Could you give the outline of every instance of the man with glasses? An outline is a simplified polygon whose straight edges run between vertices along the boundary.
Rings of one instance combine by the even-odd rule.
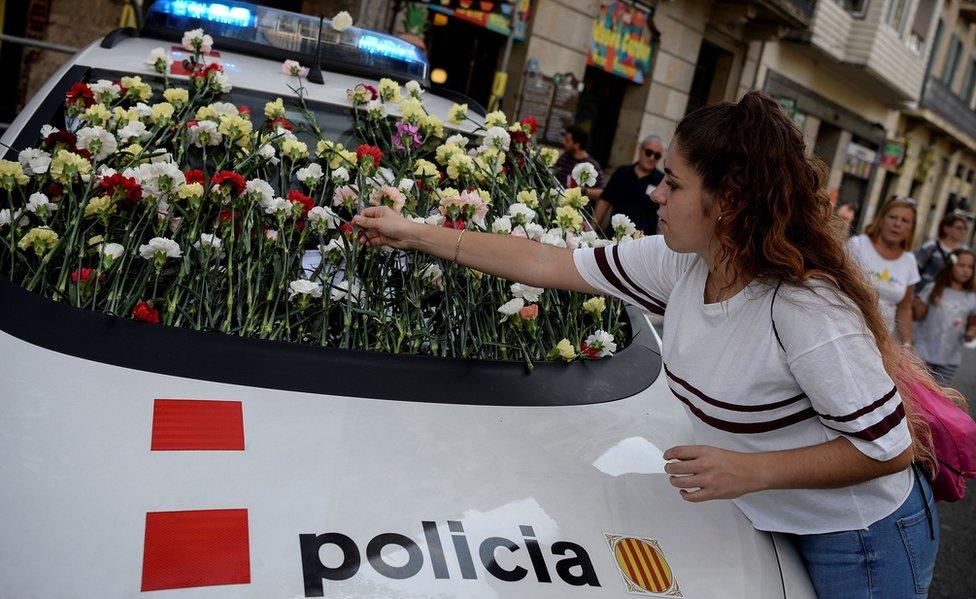
[[[600,229],[605,229],[612,214],[625,214],[644,235],[657,234],[657,204],[651,200],[650,194],[662,180],[665,174],[656,168],[664,152],[663,140],[657,135],[650,135],[643,140],[638,151],[637,163],[621,166],[615,170],[597,202],[594,211],[594,223]]]
[[[940,221],[938,231],[938,238],[925,243],[915,252],[921,276],[921,280],[916,289],[921,289],[935,278],[951,252],[965,246],[965,241],[968,231],[968,222],[966,218],[958,214],[952,213],[947,215]]]

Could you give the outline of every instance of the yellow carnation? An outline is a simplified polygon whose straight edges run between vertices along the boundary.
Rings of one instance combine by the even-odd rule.
[[[180,186],[177,192],[177,196],[181,199],[188,200],[196,199],[202,197],[204,193],[204,188],[202,184],[198,182],[193,182],[191,183],[185,183]]]
[[[4,160],[0,160],[0,186],[9,191],[18,186],[24,185],[29,181],[29,177],[24,174],[22,166],[19,162]]]
[[[550,168],[554,166],[558,159],[560,154],[558,149],[546,147],[539,150],[539,154],[546,166]]]
[[[528,190],[524,190],[517,193],[517,202],[524,204],[531,208],[538,208],[538,197],[537,192],[533,189]]]
[[[557,223],[562,228],[580,232],[583,220],[581,213],[576,208],[567,205],[558,207],[556,210]]]
[[[436,165],[424,159],[417,159],[414,164],[414,176],[420,178],[427,178],[436,177],[438,173]]]
[[[141,76],[125,76],[120,79],[121,85],[126,88],[128,97],[142,101],[148,100],[152,94],[151,86],[141,80]]]
[[[181,88],[167,88],[163,93],[164,98],[169,102],[175,105],[185,104],[189,99],[189,93],[187,89]]]
[[[582,307],[585,312],[597,318],[605,311],[606,305],[605,297],[596,296],[598,297],[593,297],[583,303]]]
[[[400,103],[400,109],[401,117],[404,121],[415,124],[419,124],[421,119],[427,115],[423,108],[421,102],[412,97],[402,100]]]
[[[569,340],[564,338],[557,343],[557,344],[549,354],[549,358],[552,359],[558,358],[568,362],[572,361],[576,356],[575,348]]]
[[[91,125],[105,125],[110,121],[112,114],[103,104],[94,104],[85,110],[79,118],[84,122]]]
[[[168,102],[162,102],[152,105],[150,119],[154,124],[163,124],[171,120],[175,110],[173,105]]]
[[[448,110],[448,120],[454,124],[460,124],[467,118],[468,110],[468,104],[455,104]]]
[[[281,156],[290,158],[292,160],[298,160],[308,156],[308,148],[305,143],[298,140],[289,138],[284,141],[281,146]]]
[[[387,78],[383,78],[379,80],[378,91],[381,99],[385,102],[400,102],[400,85],[395,81]]]
[[[70,184],[78,177],[89,174],[91,169],[90,163],[78,154],[64,150],[59,150],[57,154],[51,163],[49,171],[53,179],[60,183]]]
[[[114,205],[110,196],[105,195],[93,198],[89,200],[85,207],[84,212],[84,217],[101,216],[114,210]]]
[[[485,120],[485,128],[498,127],[506,127],[507,123],[507,118],[503,111],[495,111],[486,115]]]
[[[286,118],[286,111],[282,98],[278,98],[266,103],[264,109],[264,113],[268,120],[272,120],[278,118]]]
[[[21,239],[18,243],[18,247],[23,250],[33,248],[37,256],[43,256],[46,252],[58,243],[59,235],[48,227],[36,227],[29,230]]]

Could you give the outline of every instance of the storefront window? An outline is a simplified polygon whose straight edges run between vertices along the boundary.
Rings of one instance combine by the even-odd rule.
[[[955,74],[961,55],[963,48],[962,42],[957,35],[953,34],[951,38],[950,46],[942,74],[942,80],[947,86],[951,87],[954,81]]]

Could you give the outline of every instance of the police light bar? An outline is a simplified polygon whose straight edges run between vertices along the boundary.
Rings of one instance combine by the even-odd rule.
[[[200,28],[213,37],[218,48],[277,59],[304,57],[303,65],[314,61],[319,33],[319,18],[249,3],[232,1],[212,2],[189,0],[157,0],[147,10],[144,31],[169,37],[181,36],[183,31]],[[414,79],[426,82],[429,74],[429,63],[423,51],[410,43],[389,35],[355,27],[339,32],[332,29],[330,20],[326,19],[322,25],[321,65],[323,69],[405,80]]]

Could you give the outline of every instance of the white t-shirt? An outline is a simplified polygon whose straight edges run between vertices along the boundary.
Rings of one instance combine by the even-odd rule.
[[[888,260],[879,254],[866,234],[862,234],[851,238],[847,243],[848,252],[860,265],[879,294],[881,313],[890,330],[895,331],[896,305],[903,300],[908,286],[917,284],[921,279],[916,259],[913,253],[906,251],[896,260]]]
[[[784,284],[776,294],[773,315],[785,352],[776,341],[771,317],[772,287],[755,281],[724,303],[704,304],[703,295],[708,266],[695,254],[679,254],[667,248],[662,236],[651,236],[622,244],[574,251],[575,266],[588,283],[607,294],[664,315],[663,359],[671,390],[683,404],[693,424],[695,442],[741,452],[777,451],[816,445],[844,436],[862,453],[877,460],[891,460],[910,446],[911,440],[899,394],[884,369],[877,347],[853,304],[823,284],[814,291]],[[894,512],[905,500],[912,486],[910,468],[901,472],[843,488],[774,490],[752,493],[733,500],[758,530],[811,534],[863,529]]]
[[[976,315],[976,292],[956,290],[949,287],[944,288],[941,297],[936,305],[929,304],[929,298],[935,284],[930,283],[919,293],[919,297],[929,305],[925,318],[917,324],[915,348],[917,355],[926,362],[937,365],[958,366],[962,360],[961,350],[968,321],[971,316]]]

